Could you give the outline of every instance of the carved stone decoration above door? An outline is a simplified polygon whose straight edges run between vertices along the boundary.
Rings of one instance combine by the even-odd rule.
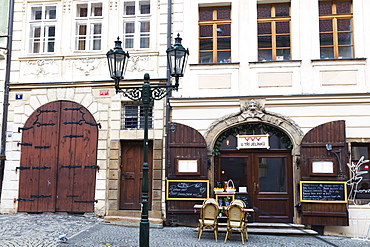
[[[239,112],[230,114],[222,117],[213,122],[209,127],[205,133],[205,138],[207,142],[208,154],[211,155],[213,147],[218,137],[222,132],[231,127],[245,123],[264,123],[270,125],[279,129],[286,133],[289,137],[293,144],[293,152],[295,155],[299,155],[299,149],[297,148],[301,141],[303,137],[303,133],[299,126],[290,118],[277,113],[266,111],[260,99],[251,99],[242,106]]]

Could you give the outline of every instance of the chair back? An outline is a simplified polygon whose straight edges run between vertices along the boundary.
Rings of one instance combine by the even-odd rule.
[[[211,203],[211,204],[215,204],[218,205],[216,200],[213,198],[209,198],[203,201],[203,205]]]
[[[208,203],[204,205],[202,214],[202,218],[205,220],[216,220],[218,215],[218,210],[219,212],[218,206],[217,204],[209,203]]]
[[[237,222],[240,223],[239,226],[243,225],[244,219],[243,207],[240,206],[236,204],[234,204],[229,206],[227,211],[228,217],[228,225],[232,224],[234,227]]]
[[[246,204],[244,203],[245,202],[239,199],[236,199],[232,201],[230,205],[234,205],[235,204],[241,206],[243,208],[247,207],[246,206]]]

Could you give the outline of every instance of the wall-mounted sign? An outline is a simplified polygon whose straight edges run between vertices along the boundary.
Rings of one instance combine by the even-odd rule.
[[[312,173],[325,173],[330,174],[334,172],[333,165],[333,161],[324,161],[318,160],[316,161],[312,161]]]
[[[23,94],[16,94],[15,97],[16,100],[22,100],[23,98]]]
[[[203,200],[209,198],[209,180],[167,180],[166,193],[166,199],[169,200]]]
[[[300,201],[303,202],[329,203],[347,203],[347,185],[345,181],[300,181]]]
[[[176,174],[179,175],[198,175],[200,174],[199,159],[192,159],[178,158],[177,160],[176,158],[177,165],[177,169]]]
[[[99,93],[100,96],[108,96],[109,94],[109,90],[100,90]]]
[[[237,149],[244,149],[261,148],[265,148],[269,149],[270,148],[269,143],[269,135],[267,134],[265,135],[237,135]]]

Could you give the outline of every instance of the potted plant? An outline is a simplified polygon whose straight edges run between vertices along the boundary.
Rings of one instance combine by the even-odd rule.
[[[228,196],[224,198],[225,206],[229,206],[230,204],[231,198],[232,197]]]

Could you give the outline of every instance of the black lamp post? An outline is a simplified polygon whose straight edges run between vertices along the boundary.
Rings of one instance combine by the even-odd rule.
[[[182,38],[178,35],[175,39],[175,44],[167,49],[167,55],[169,71],[171,76],[175,77],[175,85],[150,86],[149,80],[150,78],[148,73],[145,73],[144,78],[144,84],[140,87],[120,87],[120,80],[124,79],[124,74],[129,57],[128,52],[122,51],[121,42],[118,37],[114,48],[110,50],[106,53],[111,77],[115,82],[116,93],[120,93],[134,101],[140,101],[143,103],[144,113],[144,156],[142,170],[143,170],[142,189],[142,209],[140,227],[140,246],[149,246],[149,231],[148,208],[148,202],[149,198],[148,189],[148,174],[149,170],[148,163],[148,115],[150,103],[155,100],[159,100],[163,98],[173,90],[177,90],[179,83],[179,77],[183,77],[185,67],[189,53],[188,49],[184,48],[181,43]]]

